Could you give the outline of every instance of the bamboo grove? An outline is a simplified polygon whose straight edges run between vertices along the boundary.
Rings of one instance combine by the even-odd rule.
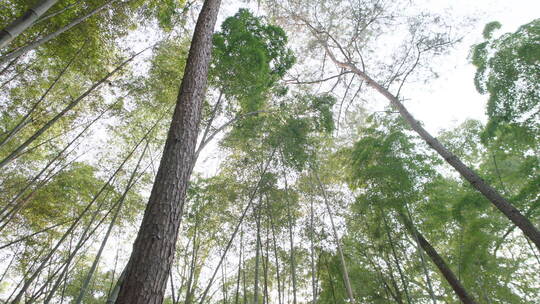
[[[528,20],[514,32],[501,33],[498,21],[484,24],[426,11],[420,2],[376,0],[282,1],[160,0],[5,0],[0,6],[0,303],[171,303],[201,304],[478,303],[540,303],[540,19]],[[461,47],[471,50],[467,59],[476,68],[469,78],[486,100],[487,122],[464,118],[458,125],[432,134],[407,106],[414,90],[423,90],[436,75],[437,62]],[[470,32],[482,33],[484,41],[466,46],[461,39]]]

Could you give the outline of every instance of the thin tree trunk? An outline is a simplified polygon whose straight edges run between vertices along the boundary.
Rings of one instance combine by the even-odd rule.
[[[201,241],[197,242],[198,230],[198,222],[196,218],[195,228],[194,226],[193,246],[192,250],[191,259],[187,284],[186,290],[185,303],[187,304],[191,304],[192,302],[193,294],[191,288],[192,288],[193,280],[195,272],[197,256],[198,250],[199,250],[200,242]]]
[[[291,211],[290,200],[288,200],[288,186],[286,177],[284,171],[283,173],[285,184],[285,188],[287,200],[287,210],[289,226],[289,232],[290,252],[290,256],[291,272],[292,278],[293,300],[293,304],[297,304],[297,298],[296,289],[297,285],[296,276],[296,268],[295,255],[293,235],[293,221]]]
[[[476,302],[468,293],[452,271],[448,266],[444,260],[432,246],[416,228],[415,228],[413,223],[405,216],[401,215],[401,218],[407,230],[411,233],[417,238],[420,245],[445,278],[461,301],[466,304],[476,304]]]
[[[124,280],[125,276],[125,269],[124,269],[121,274],[118,280],[108,298],[106,304],[112,304],[116,302],[116,300],[118,297],[120,290],[121,285]]]
[[[63,109],[43,126],[38,130],[23,143],[20,145],[1,161],[0,162],[0,169],[2,168],[15,159],[24,149],[56,123],[56,122],[77,105],[86,97],[96,89],[102,84],[106,82],[110,77],[120,70],[139,55],[153,46],[151,46],[135,54],[123,62],[116,68],[94,84],[81,95],[71,102]]]
[[[264,287],[264,291],[263,304],[268,304],[270,300],[269,299],[268,281],[269,263],[269,233],[268,222],[266,226],[266,230],[265,245],[264,247],[266,252],[263,257],[263,269]],[[262,244],[261,242],[261,246],[262,248]]]
[[[411,304],[411,299],[408,290],[408,285],[403,271],[401,267],[400,260],[397,255],[397,252],[394,244],[394,240],[391,235],[389,226],[386,217],[383,213],[382,209],[380,209],[380,214],[383,219],[383,221],[387,238],[390,245],[392,255],[394,259],[394,262],[398,270],[398,273],[400,277],[400,280],[404,289],[406,300],[407,298],[407,303]]]
[[[272,233],[272,237],[274,253],[276,268],[277,290],[278,288],[278,304],[282,304],[282,289],[280,277],[279,259],[278,257],[277,244],[276,239],[275,226],[273,222],[273,218],[270,214],[270,222]]]
[[[315,269],[315,263],[314,254],[315,256],[314,247],[314,218],[313,199],[314,198],[310,197],[310,256],[312,287],[312,304],[316,304],[317,292],[316,286]]]
[[[203,304],[217,273],[221,264],[222,264],[225,258],[227,253],[231,246],[240,228],[247,213],[251,207],[260,186],[263,180],[264,175],[267,171],[270,163],[275,153],[275,148],[267,161],[265,166],[255,187],[250,194],[248,203],[244,209],[236,226],[219,261],[217,266],[214,271],[200,299],[199,304]]]
[[[14,58],[22,55],[30,51],[35,49],[45,43],[57,37],[63,33],[78,25],[87,19],[91,17],[107,7],[109,5],[119,0],[110,0],[102,5],[96,8],[87,14],[76,19],[64,27],[33,42],[26,46],[20,48],[12,52],[0,57],[0,65],[4,64],[8,61]]]
[[[14,21],[0,32],[0,49],[5,47],[14,39],[24,31],[30,27],[50,8],[58,1],[56,0],[42,0],[33,7],[26,12],[19,18]]]
[[[254,291],[253,302],[254,304],[258,304],[259,303],[258,299],[259,291],[259,275],[260,253],[260,242],[261,244],[260,235],[260,217],[261,203],[261,199],[259,196],[259,203],[256,210],[255,209],[256,223],[256,249],[255,262],[254,285]]]
[[[82,50],[86,44],[86,42],[81,45],[81,46],[64,67],[53,81],[49,87],[42,95],[32,106],[28,112],[25,115],[8,133],[0,142],[0,148],[4,145],[23,127],[27,124],[29,119],[32,114],[46,97],[49,93],[54,87],[79,55]]]
[[[241,229],[240,234],[239,252],[238,269],[237,280],[236,285],[235,300],[235,304],[239,304],[239,292],[241,276],[242,265],[243,241],[243,229]]]
[[[202,104],[204,99],[211,56],[213,30],[215,25],[221,0],[206,0],[201,10],[195,29],[177,102],[160,165],[138,235],[135,241],[132,254],[126,270],[126,278],[122,284],[116,304],[161,304],[163,300],[166,282],[174,258],[175,246],[178,235],[178,231],[183,213],[184,201],[189,180],[193,166],[194,155],[200,123]]]
[[[417,234],[414,234],[414,238],[417,245],[417,249],[422,265],[422,266],[426,280],[427,285],[429,294],[433,304],[437,304],[436,301],[435,295],[431,281],[428,271],[423,252],[421,248],[419,240]],[[409,219],[412,224],[413,222],[412,216],[411,214],[407,203],[405,203],[406,210],[407,214],[407,218]],[[460,280],[459,275],[458,278]]]
[[[328,200],[326,192],[324,188],[316,171],[312,170],[313,174],[314,174],[318,184],[319,189],[323,195],[323,199],[330,219],[334,238],[342,266],[343,270],[343,276],[346,289],[348,297],[351,303],[355,303],[349,276],[349,275],[340,240],[339,240],[333,217]]]
[[[171,289],[171,299],[173,304],[176,304],[177,302],[176,296],[175,293],[175,289],[174,282],[173,273],[172,270],[169,274],[170,283]]]
[[[124,204],[126,196],[132,187],[135,183],[135,178],[140,165],[148,147],[148,142],[143,150],[139,159],[128,181],[125,189],[122,195],[119,200],[118,206],[115,211],[112,218],[102,242],[90,269],[80,289],[79,294],[75,302],[76,304],[80,304],[83,299],[99,262],[102,253],[106,245],[113,228],[115,224],[119,214]]]
[[[330,50],[324,40],[318,39],[325,48],[327,53],[334,63],[341,68],[351,71],[359,76],[363,80],[388,100],[391,104],[400,114],[414,131],[448,163],[454,168],[477,190],[481,193],[498,209],[517,226],[521,229],[526,236],[534,243],[540,252],[540,231],[516,208],[496,190],[487,183],[475,172],[467,166],[455,155],[451,152],[426,130],[421,125],[412,115],[396,96],[395,96],[384,87],[370,77],[364,72],[351,63],[339,61]],[[309,25],[314,31],[314,28]]]

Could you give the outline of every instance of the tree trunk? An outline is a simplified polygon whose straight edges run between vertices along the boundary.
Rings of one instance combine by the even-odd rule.
[[[31,26],[50,8],[58,1],[56,0],[41,0],[38,4],[31,8],[24,14],[19,18],[14,21],[0,32],[0,49],[5,47],[14,39],[20,34]]]
[[[275,228],[272,215],[270,215],[270,222],[272,234],[272,238],[274,254],[276,267],[276,277],[277,281],[278,297],[278,304],[282,304],[282,291],[280,275],[279,261],[277,248],[276,235]]]
[[[25,141],[14,150],[10,154],[0,161],[0,169],[2,168],[18,157],[24,149],[50,128],[61,118],[68,112],[76,106],[85,98],[102,84],[104,83],[112,76],[124,67],[133,60],[139,55],[152,47],[148,47],[137,53],[132,56],[123,62],[112,71],[107,74],[101,79],[95,83],[81,95],[72,101],[57,114],[44,125]]]
[[[105,235],[102,241],[98,251],[89,271],[80,289],[79,294],[75,302],[77,304],[81,304],[95,271],[97,268],[100,258],[115,224],[119,214],[124,204],[127,195],[130,190],[135,183],[135,178],[140,165],[148,147],[148,142],[140,156],[135,168],[132,173],[127,184],[125,189],[122,195],[119,200],[118,205],[114,213]],[[171,285],[172,283],[172,276],[171,278]],[[174,297],[174,290],[173,292],[173,299]]]
[[[339,61],[329,49],[327,44],[323,40],[319,40],[325,48],[327,53],[333,62],[341,68],[351,71],[357,75],[370,86],[386,98],[407,122],[412,129],[449,164],[454,168],[476,189],[480,192],[498,209],[517,226],[522,230],[524,234],[534,242],[540,252],[540,231],[516,208],[512,204],[481,178],[470,168],[465,165],[458,157],[451,152],[426,130],[421,126],[420,122],[416,120],[398,98],[354,65],[350,63]]]
[[[126,277],[122,285],[116,304],[161,304],[163,300],[167,278],[174,258],[175,246],[178,235],[178,231],[183,213],[184,201],[189,180],[192,171],[195,148],[200,124],[202,104],[205,95],[212,45],[212,36],[221,0],[205,0],[196,24],[192,41],[180,90],[160,165],[141,225],[126,272]]]
[[[319,177],[316,171],[312,170],[313,174],[314,174],[318,184],[319,188],[323,195],[323,199],[330,219],[334,238],[340,259],[342,265],[343,273],[343,277],[347,293],[350,303],[354,303],[354,298],[351,285],[347,267],[342,248],[341,243],[338,237],[337,230],[334,223],[333,217],[328,200],[325,189],[323,187]]]
[[[261,242],[260,235],[260,218],[261,200],[259,197],[259,205],[258,205],[256,210],[254,210],[255,215],[256,219],[256,250],[255,261],[254,284],[254,291],[253,302],[254,304],[258,304],[259,303],[258,299],[259,291],[259,277],[260,255],[261,248],[260,244]]]
[[[391,235],[389,226],[385,215],[383,212],[382,208],[379,208],[381,217],[382,217],[385,228],[386,235],[391,249],[391,253],[398,271],[405,295],[408,304],[411,304],[411,299],[408,290],[408,285],[403,271],[401,265],[400,260],[398,257],[394,242],[394,240]]]
[[[296,271],[295,252],[294,248],[293,229],[293,221],[291,211],[290,201],[288,198],[288,186],[286,177],[284,172],[283,172],[285,183],[285,188],[287,200],[287,210],[289,229],[290,254],[290,262],[291,268],[292,284],[293,300],[293,304],[297,304],[297,298],[296,289],[297,285],[296,278]]]
[[[38,40],[16,50],[1,57],[0,58],[0,65],[4,64],[8,61],[14,58],[25,54],[29,51],[33,50],[45,43],[55,38],[86,20],[99,12],[104,9],[109,5],[119,0],[109,0],[89,13],[76,19],[64,27]]]
[[[420,232],[416,230],[413,223],[405,216],[401,215],[401,218],[407,230],[411,233],[416,237],[420,245],[426,253],[431,259],[445,278],[461,301],[466,304],[476,304],[476,302],[468,293],[465,289],[452,271],[448,266],[444,260],[432,246],[424,237]]]
[[[236,285],[235,296],[235,300],[234,302],[235,304],[239,304],[239,292],[241,276],[242,265],[243,241],[243,228],[240,233],[239,253],[238,268],[237,280]]]
[[[311,267],[312,289],[312,304],[316,304],[317,293],[316,284],[315,272],[314,245],[314,216],[313,203],[313,199],[314,198],[310,197],[310,261]]]

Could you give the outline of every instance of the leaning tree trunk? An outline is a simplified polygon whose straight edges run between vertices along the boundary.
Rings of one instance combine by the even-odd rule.
[[[14,39],[20,34],[31,26],[50,8],[58,1],[56,0],[41,0],[38,4],[31,8],[27,11],[19,18],[14,21],[0,32],[0,49],[5,47]]]
[[[463,286],[459,280],[448,266],[442,257],[438,253],[436,250],[415,227],[413,223],[405,216],[402,213],[400,217],[401,218],[406,228],[416,239],[419,244],[439,270],[450,285],[456,294],[464,304],[475,304],[477,303],[468,293]]]
[[[119,0],[109,0],[102,5],[96,8],[90,12],[74,20],[70,23],[62,28],[35,41],[23,47],[19,48],[12,52],[0,57],[0,65],[4,64],[10,60],[25,54],[30,51],[33,50],[42,45],[57,37],[63,33],[80,24],[86,20],[104,9],[109,5]]]
[[[495,189],[483,180],[477,173],[467,166],[456,156],[426,130],[422,126],[420,122],[416,120],[399,99],[383,86],[374,80],[352,63],[339,61],[331,51],[323,39],[318,39],[325,48],[328,55],[335,64],[339,67],[352,72],[357,75],[368,85],[372,87],[389,101],[391,104],[407,122],[412,129],[449,164],[459,172],[474,188],[480,192],[498,209],[517,226],[522,230],[524,234],[534,242],[540,252],[540,231],[515,207]]]
[[[133,251],[126,269],[126,275],[121,287],[116,304],[162,304],[168,276],[174,258],[175,246],[184,206],[184,201],[189,180],[192,170],[192,165],[201,117],[201,110],[206,88],[209,64],[211,58],[212,36],[221,0],[206,0],[199,15],[187,61],[184,75],[160,165],[139,231],[133,247]]]

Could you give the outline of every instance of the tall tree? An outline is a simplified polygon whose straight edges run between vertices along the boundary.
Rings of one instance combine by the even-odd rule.
[[[174,256],[175,246],[184,205],[184,201],[189,180],[193,167],[193,158],[200,124],[202,104],[204,100],[212,47],[212,36],[221,0],[206,0],[199,15],[195,28],[191,47],[188,56],[185,71],[163,154],[142,223],[133,247],[133,251],[127,266],[125,276],[116,303],[162,303],[168,277]]]

